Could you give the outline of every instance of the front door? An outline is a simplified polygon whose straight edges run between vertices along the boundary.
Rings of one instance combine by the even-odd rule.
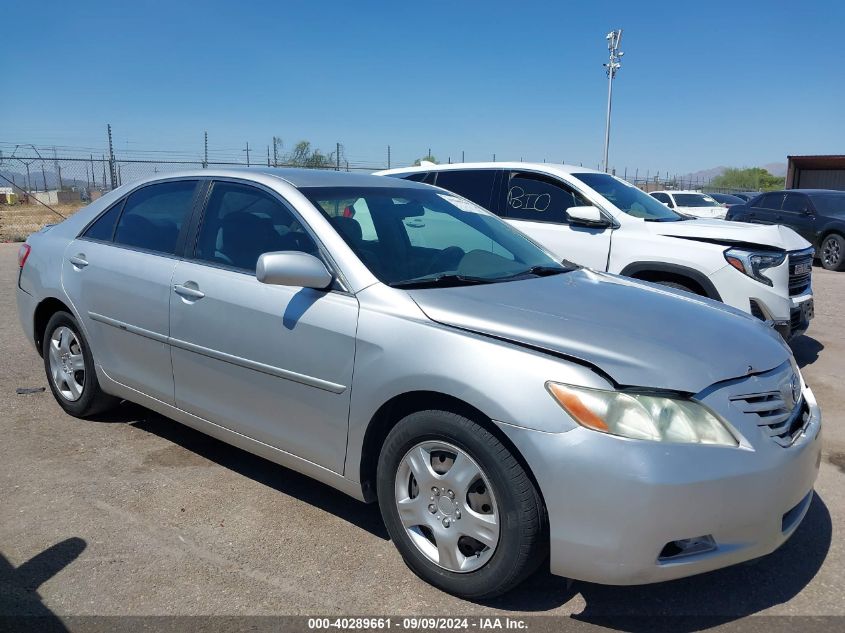
[[[502,215],[514,226],[548,249],[559,257],[583,266],[603,271],[607,269],[612,229],[608,227],[586,227],[570,224],[566,210],[574,206],[588,206],[592,204],[568,185],[548,175],[513,171],[506,173],[499,206]]]
[[[255,277],[255,265],[261,252],[297,250],[317,254],[316,244],[283,201],[274,194],[250,185],[222,181],[213,183],[192,257],[176,264],[171,289],[171,342],[177,406],[209,421],[338,472],[342,472],[345,455],[350,394],[359,303],[355,297],[337,290],[324,291],[262,284]]]

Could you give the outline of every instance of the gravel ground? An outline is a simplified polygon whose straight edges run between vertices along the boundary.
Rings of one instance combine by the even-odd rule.
[[[815,269],[816,317],[808,333],[793,346],[824,411],[824,454],[815,498],[807,518],[791,540],[773,554],[758,561],[688,579],[641,587],[608,587],[564,580],[541,572],[512,594],[484,604],[461,601],[420,582],[404,565],[388,539],[375,506],[361,504],[325,486],[229,446],[134,405],[125,405],[98,421],[80,421],[62,413],[49,391],[17,396],[16,387],[46,387],[42,361],[21,333],[15,308],[16,244],[0,245],[0,466],[0,615],[161,615],[396,614],[463,615],[508,614],[571,615],[582,621],[605,625],[621,616],[690,615],[711,617],[713,623],[731,623],[750,615],[844,615],[845,555],[840,535],[845,524],[845,417],[843,413],[845,366],[845,324],[839,302],[845,295],[845,275]]]

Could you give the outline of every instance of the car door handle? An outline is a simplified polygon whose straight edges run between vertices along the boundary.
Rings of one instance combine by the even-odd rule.
[[[75,268],[81,269],[87,266],[89,262],[85,258],[85,254],[79,254],[69,257],[70,262]]]
[[[205,294],[199,290],[194,288],[179,284],[175,284],[174,287],[174,291],[181,296],[190,299],[194,300],[203,298]]]

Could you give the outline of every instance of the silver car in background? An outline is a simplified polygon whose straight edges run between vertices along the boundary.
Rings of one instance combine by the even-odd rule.
[[[598,583],[629,584],[657,582],[711,570],[770,553],[792,534],[809,508],[820,457],[820,412],[785,343],[760,321],[704,298],[562,263],[507,224],[463,198],[424,184],[379,177],[320,171],[206,169],[124,185],[63,222],[32,235],[21,249],[17,307],[25,333],[42,355],[50,389],[68,414],[85,418],[124,398],[318,480],[361,500],[378,501],[387,529],[409,567],[423,579],[453,594],[479,600],[509,590],[544,562],[556,574]]]

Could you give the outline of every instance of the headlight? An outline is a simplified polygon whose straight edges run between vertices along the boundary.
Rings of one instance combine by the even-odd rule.
[[[586,388],[552,382],[547,382],[547,389],[559,404],[582,426],[600,432],[636,439],[666,442],[721,445],[735,447],[740,446],[737,438],[717,416],[699,403],[686,399]]]
[[[773,286],[772,280],[762,274],[765,270],[781,265],[784,261],[786,257],[786,252],[754,251],[738,248],[732,248],[724,252],[725,259],[735,268],[741,272],[769,286]]]

